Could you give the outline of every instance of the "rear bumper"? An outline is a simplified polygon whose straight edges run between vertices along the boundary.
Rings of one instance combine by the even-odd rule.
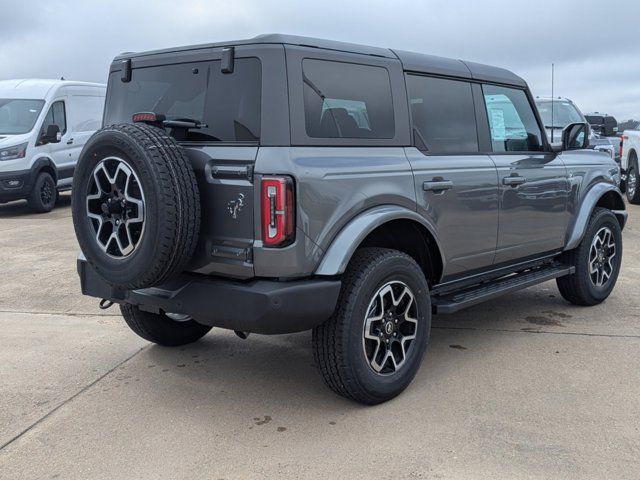
[[[326,280],[310,279],[290,281],[254,280],[244,282],[192,275],[181,275],[161,286],[131,291],[116,290],[105,282],[81,256],[77,264],[83,294],[120,303],[133,304],[146,311],[157,312],[162,311],[189,315],[202,324],[246,332],[265,334],[278,334],[298,332],[311,329],[325,321],[334,311],[341,285],[340,280]]]
[[[2,203],[27,198],[31,192],[32,184],[32,177],[30,169],[24,171],[0,172],[0,203]]]

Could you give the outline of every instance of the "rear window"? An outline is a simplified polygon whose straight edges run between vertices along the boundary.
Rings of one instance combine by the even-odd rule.
[[[131,82],[125,83],[120,81],[121,72],[115,72],[110,75],[104,124],[131,123],[133,114],[140,112],[152,112],[165,115],[168,120],[192,120],[204,124],[203,128],[189,130],[186,141],[258,142],[260,137],[261,85],[261,64],[257,58],[235,59],[234,72],[227,75],[221,72],[220,61],[190,63],[140,68],[133,69]]]
[[[604,122],[604,118],[601,116],[590,115],[586,115],[585,117],[588,123],[592,125],[602,125]]]
[[[305,122],[307,135],[316,138],[367,138],[388,139],[394,137],[395,125],[389,75],[385,68],[365,65],[310,59],[304,59],[303,65],[304,99]]]

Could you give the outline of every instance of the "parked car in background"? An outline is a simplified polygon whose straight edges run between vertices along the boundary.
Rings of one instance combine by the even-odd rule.
[[[640,147],[640,129],[633,130],[625,130],[621,137],[621,167],[623,175],[627,198],[630,203],[636,204],[640,204],[640,171],[639,167]]]
[[[570,99],[562,97],[551,98],[538,96],[535,100],[539,112],[542,118],[548,137],[552,143],[559,141],[561,132],[568,124],[576,122],[589,122],[578,108]],[[599,151],[605,152],[614,160],[619,161],[618,148],[607,138],[598,134],[594,129],[590,127],[589,132],[589,148]]]
[[[71,188],[73,173],[79,155],[85,143],[101,125],[106,86],[101,84],[56,80],[27,79],[0,81],[0,204],[25,198],[35,212],[48,212],[54,207],[59,191]]]
[[[606,114],[602,114],[598,112],[595,112],[584,115],[586,119],[594,131],[595,131],[600,135],[607,137],[615,137],[618,133],[618,122],[614,117]]]

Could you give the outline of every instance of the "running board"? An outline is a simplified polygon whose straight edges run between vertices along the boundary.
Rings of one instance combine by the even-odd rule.
[[[479,303],[498,297],[502,295],[532,286],[543,282],[574,273],[575,267],[555,263],[550,265],[515,274],[493,281],[484,283],[458,292],[432,297],[432,308],[434,314],[449,314]]]

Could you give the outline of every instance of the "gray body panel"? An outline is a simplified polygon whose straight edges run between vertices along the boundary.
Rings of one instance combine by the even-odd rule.
[[[298,235],[294,244],[283,249],[263,248],[258,240],[254,249],[256,274],[260,276],[303,276],[312,274],[320,262],[323,252],[328,249],[338,234],[343,229],[361,213],[378,206],[396,206],[415,212],[416,206],[412,171],[403,149],[398,147],[361,148],[357,147],[292,147],[288,148],[261,148],[255,167],[257,173],[270,174],[284,173],[293,176],[296,182],[297,206],[296,222]]]
[[[618,210],[624,210],[624,201],[616,183],[615,178],[619,171],[619,166],[604,153],[587,150],[569,152],[563,152],[561,156],[567,169],[570,188],[568,203],[569,221],[566,232],[564,249],[569,250],[577,246],[583,236],[590,215],[598,200],[610,191],[618,201]],[[617,213],[620,221],[622,213]]]
[[[443,281],[467,271],[490,267],[494,261],[498,230],[498,184],[495,164],[488,155],[453,155],[443,156],[422,154],[418,149],[412,147],[405,150],[413,171],[418,213],[431,225],[436,233],[439,243],[444,246],[444,258]],[[440,179],[454,183],[452,189],[443,191],[424,191],[423,183]]]
[[[491,157],[496,164],[499,182],[500,198],[500,223],[495,260],[496,265],[552,251],[560,251],[563,247],[568,218],[567,214],[569,189],[566,169],[560,154],[542,153],[532,153],[492,154]],[[518,185],[504,185],[504,179],[512,176],[524,177],[525,183]]]

